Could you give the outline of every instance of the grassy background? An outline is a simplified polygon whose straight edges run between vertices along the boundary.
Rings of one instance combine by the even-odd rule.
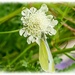
[[[20,3],[3,3],[5,4],[0,3],[0,70],[3,71],[13,71],[11,72],[16,71],[24,71],[28,72],[26,71],[38,72],[38,71],[42,72],[38,59],[38,55],[39,49],[38,45],[35,43],[28,45],[26,41],[27,38],[24,37],[19,35],[19,32],[18,32],[21,27],[22,29],[22,24],[21,19],[20,21],[22,14],[21,16],[21,11],[23,7],[25,7],[29,8],[33,6],[37,8],[37,9],[40,8],[40,7],[42,3],[24,3],[26,4]],[[47,14],[51,14],[53,15],[55,19],[57,19],[59,23],[58,24],[55,28],[57,31],[56,35],[54,36],[48,36],[48,39],[47,40],[52,51],[52,52],[54,59],[57,57],[58,59],[55,60],[55,62],[56,63],[61,63],[59,62],[63,60],[60,59],[60,55],[66,52],[71,52],[69,51],[75,50],[75,47],[68,49],[68,50],[64,48],[65,49],[61,49],[64,50],[59,53],[60,48],[58,47],[65,42],[69,41],[70,40],[75,39],[75,5],[70,3],[45,3],[48,5],[49,11]],[[53,49],[54,47],[55,48],[58,50],[54,52]],[[70,56],[70,59],[75,60],[75,58],[74,58]],[[75,64],[73,64],[72,69],[74,69]],[[66,70],[67,72],[67,69]]]

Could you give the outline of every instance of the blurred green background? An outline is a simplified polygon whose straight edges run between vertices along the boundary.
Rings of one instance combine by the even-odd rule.
[[[28,45],[26,41],[27,38],[24,37],[19,35],[19,32],[18,32],[21,27],[22,29],[21,15],[22,17],[21,12],[23,7],[25,7],[29,8],[33,6],[37,8],[38,10],[43,3],[0,3],[0,70],[3,71],[13,71],[11,72],[18,71],[22,71],[20,72],[25,71],[38,72],[42,72],[42,70],[39,63],[38,59],[38,55],[39,49],[38,45],[35,43]],[[68,50],[64,48],[65,49],[61,49],[65,51],[61,51],[60,52],[59,54],[59,50],[60,50],[59,46],[63,44],[63,43],[73,39],[75,39],[75,4],[73,3],[45,3],[48,5],[49,11],[47,14],[51,14],[53,15],[55,19],[57,19],[59,23],[58,24],[55,28],[57,31],[56,35],[54,36],[48,36],[47,34],[48,38],[47,40],[51,49],[54,59],[57,57],[57,60],[56,58],[55,63],[59,63],[63,60],[60,59],[61,54],[64,54],[66,50],[66,52],[71,52],[69,51],[75,50],[75,47],[68,49]],[[71,55],[69,58],[75,61],[75,58],[71,58]],[[74,66],[71,67],[71,69],[74,69],[75,65],[73,64]],[[58,49],[55,51],[52,49],[54,48]],[[58,71],[57,69],[56,71]]]

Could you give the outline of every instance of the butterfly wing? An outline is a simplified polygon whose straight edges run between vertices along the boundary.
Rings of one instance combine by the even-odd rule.
[[[55,71],[53,58],[50,50],[48,44],[46,40],[42,39],[40,39],[39,52],[39,61],[42,69],[47,72],[54,72]]]
[[[48,56],[45,44],[43,39],[40,39],[40,43],[39,50],[39,61],[41,66],[43,70],[47,71],[48,69]]]

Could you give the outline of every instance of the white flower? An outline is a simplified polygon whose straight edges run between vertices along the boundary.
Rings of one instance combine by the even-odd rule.
[[[41,34],[44,33],[46,37],[46,34],[53,35],[55,35],[56,31],[54,28],[55,25],[57,25],[58,21],[53,19],[53,16],[51,15],[46,15],[46,12],[48,12],[48,8],[44,3],[38,11],[36,8],[32,7],[29,9],[27,8],[22,11],[22,18],[21,19],[23,23],[23,27],[19,32],[22,37],[23,34],[24,37],[28,37],[27,41],[29,45],[32,41],[32,43],[35,42],[39,44],[39,41],[41,37]]]

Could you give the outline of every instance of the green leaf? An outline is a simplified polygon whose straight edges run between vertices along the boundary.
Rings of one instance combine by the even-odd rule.
[[[56,56],[54,59],[55,64],[59,64],[62,60],[59,56]]]

